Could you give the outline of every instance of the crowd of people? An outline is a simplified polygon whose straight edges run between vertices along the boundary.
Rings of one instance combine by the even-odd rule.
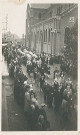
[[[28,130],[35,130],[41,131],[50,130],[50,124],[48,120],[47,121],[47,117],[45,109],[46,105],[50,108],[54,107],[55,112],[59,112],[61,109],[63,115],[62,119],[66,120],[70,120],[70,116],[71,117],[71,121],[73,124],[72,115],[74,111],[75,113],[75,117],[77,114],[77,91],[74,87],[72,82],[69,77],[66,81],[65,76],[65,71],[62,65],[62,61],[61,58],[59,58],[57,59],[60,65],[60,61],[61,63],[61,68],[59,71],[57,67],[54,69],[53,76],[53,81],[52,83],[48,83],[46,76],[49,78],[50,72],[50,64],[52,64],[52,57],[50,58],[44,54],[44,52],[37,57],[38,58],[34,58],[32,57],[29,61],[26,57],[26,70],[28,74],[28,76],[24,75],[22,68],[23,60],[24,60],[24,56],[18,54],[17,50],[18,48],[14,46],[13,47],[9,46],[5,47],[3,52],[4,56],[7,61],[9,71],[9,75],[12,77],[14,77],[14,97],[19,104],[23,106],[22,107],[24,110],[29,126],[30,129]],[[33,89],[33,86],[29,80],[30,73],[31,74],[33,74],[33,77],[35,81],[35,83],[38,83],[40,88],[40,92],[44,93],[43,94],[44,99],[44,103],[40,105],[37,98],[36,90]]]

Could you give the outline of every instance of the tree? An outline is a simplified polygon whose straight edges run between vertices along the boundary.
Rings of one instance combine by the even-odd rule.
[[[77,71],[78,57],[78,20],[77,20],[74,25],[71,29],[67,28],[65,32],[66,32],[65,37],[65,47],[63,52],[64,54],[65,60],[71,60],[73,65],[72,70],[72,75],[75,77],[77,77]]]

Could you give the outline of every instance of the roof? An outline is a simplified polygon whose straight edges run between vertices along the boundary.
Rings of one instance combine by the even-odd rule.
[[[43,9],[47,9],[52,5],[50,4],[44,4],[46,3],[43,4],[39,3],[41,4],[37,3],[39,4],[35,3],[37,4],[30,4],[31,9],[32,8]]]

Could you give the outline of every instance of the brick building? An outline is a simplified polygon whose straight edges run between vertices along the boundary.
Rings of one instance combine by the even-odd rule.
[[[54,54],[56,55],[60,53],[62,47],[63,48],[65,45],[65,39],[66,31],[70,29],[74,24],[78,18],[78,4],[73,4],[73,3],[71,4],[33,4],[27,5],[27,9],[26,26],[26,46],[29,48],[34,49],[39,53],[41,53],[43,51],[50,54]]]

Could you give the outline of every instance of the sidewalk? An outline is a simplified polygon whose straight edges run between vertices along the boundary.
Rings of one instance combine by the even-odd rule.
[[[3,74],[2,79],[2,119],[1,130],[4,131],[27,131],[27,122],[24,115],[24,112],[17,103],[14,99],[13,91],[14,89],[14,83],[13,79],[12,79],[8,76],[7,65],[7,64],[4,60],[3,63],[3,69],[2,76]]]
[[[2,77],[9,76],[8,70],[7,67],[7,63],[8,62],[4,61],[4,57],[2,55],[2,76],[4,76]]]

